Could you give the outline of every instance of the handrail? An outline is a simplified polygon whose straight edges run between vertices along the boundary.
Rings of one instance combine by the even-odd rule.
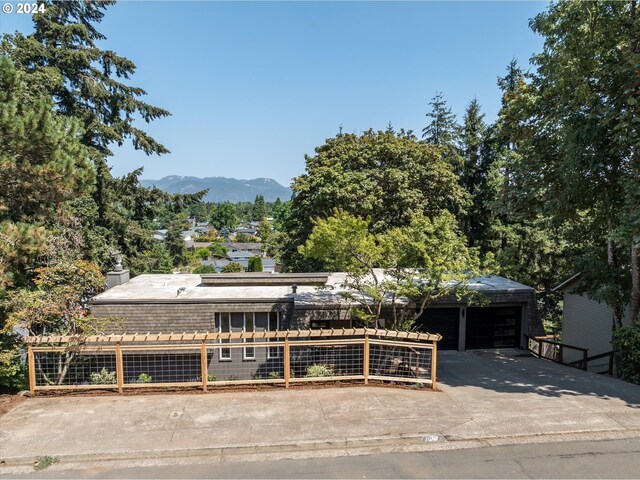
[[[609,357],[613,356],[615,352],[613,351],[609,351],[604,353],[592,356],[587,358],[587,360],[595,360],[609,356]]]
[[[527,350],[541,358],[549,360],[565,365],[581,369],[586,371],[588,362],[588,349],[545,339],[528,335],[524,336],[529,340],[533,340],[534,342],[538,342],[537,352],[529,347],[529,342],[527,342]],[[582,359],[572,362],[564,362],[564,349],[566,348],[573,349],[582,352]],[[558,349],[557,356],[553,356],[551,357],[543,355],[543,344],[545,343],[559,347]]]
[[[535,337],[527,335],[526,336],[526,337],[536,341],[562,346],[564,348],[569,348],[582,351],[588,351],[588,348],[585,348],[567,344],[564,343],[551,340],[548,340],[543,337]]]
[[[528,339],[538,343],[537,351],[529,347],[529,342],[527,342],[527,350],[540,358],[542,358],[587,371],[589,362],[609,357],[609,362],[607,371],[596,373],[604,373],[613,374],[614,352],[612,351],[606,352],[588,357],[588,349],[551,340],[547,340],[543,337],[536,337],[529,335],[524,335]],[[564,348],[576,350],[582,352],[582,358],[569,362],[564,362]],[[545,343],[560,347],[556,356],[544,356],[542,346]]]
[[[159,333],[112,334],[83,336],[79,335],[71,336],[25,336],[24,340],[26,344],[60,343],[80,342],[85,343],[142,342],[183,341],[195,341],[229,339],[284,338],[300,338],[346,336],[376,336],[394,339],[440,341],[442,336],[436,333],[409,332],[372,328],[332,328],[328,329],[307,329],[272,331],[238,332],[217,332],[191,333],[183,332]]]

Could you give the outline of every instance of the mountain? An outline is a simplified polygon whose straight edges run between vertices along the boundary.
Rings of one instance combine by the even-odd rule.
[[[207,177],[203,178],[188,176],[171,175],[158,180],[141,180],[142,185],[146,187],[154,186],[168,193],[179,193],[183,194],[194,193],[202,190],[210,189],[203,201],[216,202],[254,202],[256,195],[263,195],[266,202],[274,202],[278,197],[283,201],[289,200],[292,193],[290,188],[281,185],[273,179],[263,178],[258,178],[250,180],[245,180],[221,177]]]

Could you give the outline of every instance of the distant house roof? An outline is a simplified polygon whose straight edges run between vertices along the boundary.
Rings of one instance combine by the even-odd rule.
[[[245,250],[239,250],[241,251],[236,251],[230,252],[226,255],[231,259],[248,259],[254,256],[256,256],[255,253],[250,252]]]
[[[224,245],[233,251],[244,250],[250,251],[254,250],[262,250],[262,243],[258,242],[225,242]]]
[[[185,241],[185,247],[188,249],[193,249],[206,248],[210,246],[213,242],[200,242],[192,240],[189,240]]]
[[[157,234],[154,234],[153,237],[154,240],[159,241],[163,241],[165,240],[165,236]]]
[[[574,288],[579,282],[582,276],[582,272],[578,272],[555,287],[551,290],[552,292],[561,291],[565,292]]]
[[[200,233],[192,229],[191,230],[187,230],[182,232],[181,233],[182,238],[193,237],[197,237],[199,234]]]
[[[257,232],[258,231],[254,228],[237,228],[236,231],[236,233],[243,233],[251,235],[255,235]]]

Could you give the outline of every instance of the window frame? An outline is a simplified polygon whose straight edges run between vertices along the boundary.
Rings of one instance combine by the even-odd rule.
[[[243,317],[243,332],[247,332],[247,317],[249,314],[251,318],[252,330],[249,331],[255,332],[256,325],[255,324],[255,312],[244,312]],[[256,360],[256,351],[255,347],[243,347],[243,360]],[[253,343],[254,339],[243,338],[243,343]],[[253,353],[250,357],[247,353],[248,349],[252,349]]]
[[[284,357],[283,351],[283,347],[274,346],[276,347],[267,347],[267,359],[279,359]],[[276,326],[275,331],[279,330],[281,325],[281,321],[280,312],[279,311],[275,312],[269,312],[267,327],[267,331],[273,331],[271,323],[272,319],[271,314],[274,313],[276,314]],[[279,340],[277,339],[268,338],[267,341],[270,342]],[[276,352],[275,356],[272,352]]]
[[[218,325],[218,333],[231,333],[231,316],[230,312],[216,312],[216,322]],[[219,361],[226,362],[232,361],[231,348],[224,348],[220,347],[219,350]],[[226,316],[228,327],[228,331],[222,331],[223,321],[223,316]],[[219,339],[219,343],[231,343],[230,339]],[[224,351],[228,352],[228,356],[223,355]]]

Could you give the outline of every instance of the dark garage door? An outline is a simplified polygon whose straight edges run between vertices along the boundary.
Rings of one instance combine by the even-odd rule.
[[[443,338],[438,344],[439,349],[458,349],[459,323],[459,308],[455,308],[428,308],[416,322],[419,331],[433,333],[439,333]]]
[[[519,347],[521,316],[521,307],[473,307],[467,309],[466,332],[466,349],[472,349],[514,347]]]

